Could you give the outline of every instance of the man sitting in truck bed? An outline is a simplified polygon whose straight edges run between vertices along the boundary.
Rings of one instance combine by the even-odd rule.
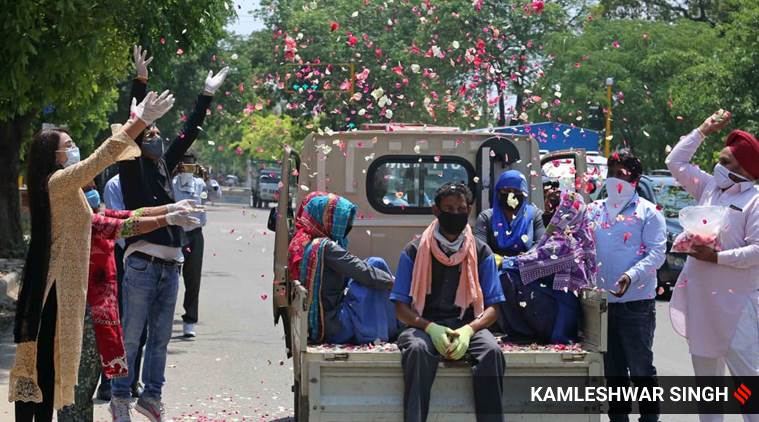
[[[502,378],[506,362],[497,341],[487,328],[497,319],[497,305],[505,300],[498,277],[494,256],[488,246],[475,238],[467,222],[474,197],[468,187],[460,183],[448,183],[438,189],[432,209],[437,218],[424,232],[420,238],[409,243],[401,254],[395,285],[390,297],[395,303],[398,319],[409,327],[402,332],[398,340],[404,373],[404,421],[425,421],[428,414],[431,389],[440,359],[458,360],[466,356],[473,369],[475,404],[478,421],[502,421]]]

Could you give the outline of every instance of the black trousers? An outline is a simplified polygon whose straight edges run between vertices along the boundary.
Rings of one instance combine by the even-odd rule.
[[[183,248],[184,262],[182,273],[185,289],[183,304],[185,313],[182,317],[184,323],[198,323],[198,318],[199,296],[201,280],[204,248],[204,240],[202,228],[198,228],[186,233],[189,243]]]
[[[431,390],[441,358],[428,335],[421,329],[409,328],[401,333],[397,342],[402,354],[402,362],[404,374],[404,422],[425,422],[428,414]],[[472,366],[475,408],[478,422],[503,421],[502,393],[505,362],[502,352],[495,338],[489,330],[481,330],[474,334],[470,341],[470,346],[465,358]]]
[[[117,281],[119,314],[121,315],[123,311],[122,298],[122,284],[124,273],[124,259],[125,249],[116,243],[114,250],[114,255],[117,274]],[[129,369],[130,374],[136,374],[132,387],[134,390],[139,382],[141,372],[142,356],[147,339],[147,323],[143,329],[143,330],[140,340],[140,344],[137,352],[134,369],[130,368]],[[107,379],[104,372],[101,375],[101,388],[106,385],[110,386],[110,380]]]
[[[608,347],[604,359],[605,373],[608,386],[619,387],[629,386],[631,380],[636,386],[645,387],[654,387],[658,386],[656,369],[653,364],[653,354],[652,350],[655,326],[655,299],[619,303],[609,303],[608,310]],[[609,406],[609,417],[612,422],[627,422],[632,409],[632,403],[624,401],[610,401]],[[660,410],[659,402],[652,403],[644,402],[639,404],[640,422],[654,422],[658,421]]]
[[[51,422],[53,417],[53,408],[55,377],[54,362],[54,348],[57,312],[56,288],[54,283],[48,295],[41,315],[40,328],[37,339],[37,382],[43,396],[43,403],[23,402],[19,401],[15,402],[15,422]]]

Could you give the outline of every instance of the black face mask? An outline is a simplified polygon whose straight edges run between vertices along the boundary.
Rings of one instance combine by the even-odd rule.
[[[164,146],[163,139],[159,136],[150,138],[146,138],[142,141],[141,146],[142,153],[148,158],[152,160],[156,160],[161,158],[164,152]]]
[[[511,192],[509,193],[501,193],[499,191],[498,197],[499,203],[501,207],[516,211],[520,208],[523,201],[523,194],[519,193],[519,194]],[[518,203],[516,207],[512,207],[512,206],[508,204],[508,199],[510,193],[513,194],[514,198],[517,199]]]
[[[443,233],[457,236],[461,234],[468,223],[468,213],[452,213],[441,211],[437,218]]]

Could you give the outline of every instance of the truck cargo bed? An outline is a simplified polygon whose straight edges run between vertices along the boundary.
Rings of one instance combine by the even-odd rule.
[[[400,352],[395,344],[385,344],[361,346],[306,345],[307,325],[305,303],[306,291],[296,284],[291,307],[292,339],[296,385],[296,412],[299,421],[402,421],[404,387]],[[505,377],[526,376],[556,377],[560,376],[599,377],[603,375],[602,353],[606,346],[606,301],[604,295],[596,291],[583,291],[581,298],[583,305],[583,319],[582,344],[569,346],[502,345],[506,366]],[[442,362],[436,376],[431,399],[429,421],[475,421],[470,367],[463,362]],[[561,419],[565,421],[600,421],[600,410],[597,406],[587,407],[588,414],[579,415],[535,414],[522,414],[524,403],[510,395],[506,387],[502,401],[509,420],[544,421]]]

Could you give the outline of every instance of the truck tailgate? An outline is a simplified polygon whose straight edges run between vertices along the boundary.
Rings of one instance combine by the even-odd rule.
[[[402,421],[403,392],[404,388],[400,352],[375,352],[307,351],[304,356],[303,373],[308,378],[301,380],[309,405],[309,421]],[[506,365],[506,378],[517,376],[602,376],[602,354],[595,352],[542,352],[538,351],[516,352],[505,351]],[[474,405],[470,367],[459,363],[441,363],[433,388],[428,421],[474,421]],[[599,407],[588,407],[588,415],[520,414],[524,405],[523,399],[513,397],[505,387],[503,400],[508,420],[547,421],[559,418],[569,421],[600,421]]]
[[[297,285],[290,311],[293,325],[295,375],[299,386],[301,420],[345,422],[350,421],[402,421],[404,387],[400,353],[394,344],[374,346],[307,346],[303,333],[307,332],[304,302],[305,290]],[[502,346],[506,364],[505,378],[520,376],[541,376],[549,378],[562,376],[603,377],[603,358],[599,348],[605,349],[605,335],[595,332],[584,349],[578,345],[568,347],[554,346]],[[466,364],[458,362],[443,362],[438,370],[431,397],[429,421],[475,421],[471,369]],[[511,396],[506,386],[503,398],[504,408],[509,420],[540,421],[600,421],[600,410],[598,406],[589,406],[586,414],[567,415],[547,414],[522,414],[525,398]],[[600,320],[590,324],[591,332],[605,327],[605,300],[589,297],[585,318],[594,316]],[[551,404],[544,402],[546,411]]]

